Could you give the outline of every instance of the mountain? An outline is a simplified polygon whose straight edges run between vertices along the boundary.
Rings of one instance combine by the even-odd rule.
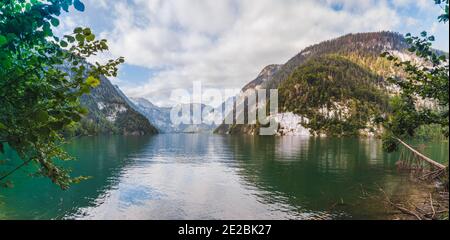
[[[147,118],[133,108],[129,99],[121,92],[119,88],[113,85],[107,78],[102,76],[100,79],[100,85],[92,90],[89,95],[83,95],[81,98],[81,105],[85,107],[89,110],[88,116],[81,120],[82,121],[72,128],[67,130],[67,134],[76,135],[76,136],[83,135],[112,134],[135,135],[140,135],[155,134],[159,131],[152,125],[151,125]]]
[[[176,125],[172,122],[170,117],[172,108],[167,108],[159,107],[155,105],[146,99],[142,98],[132,98],[133,103],[138,109],[160,132],[167,133],[193,133],[212,132],[217,126],[214,124],[207,124],[203,123],[198,125],[194,124],[190,121],[191,124],[185,124],[183,123]],[[194,106],[196,106],[200,108],[202,112],[206,110],[210,112],[213,108],[209,106],[202,104],[203,105],[195,104],[183,104],[175,107],[185,107],[190,109],[191,117],[193,112]],[[212,116],[208,116],[211,120],[212,120]]]
[[[266,66],[261,72],[256,79],[252,81],[243,88],[242,91],[244,92],[250,89],[255,89],[262,85],[272,81],[273,76],[284,66],[282,65],[273,64],[273,65]]]
[[[367,33],[349,34],[338,38],[307,47],[283,65],[271,65],[265,68],[257,78],[244,87],[243,91],[255,89],[279,89],[279,114],[269,117],[276,120],[279,126],[276,134],[281,135],[380,135],[383,130],[379,123],[380,118],[385,117],[389,112],[388,103],[389,97],[396,93],[397,89],[387,83],[386,79],[394,74],[395,77],[404,77],[403,71],[395,68],[391,62],[379,56],[384,52],[390,52],[404,60],[421,61],[407,50],[409,46],[401,34],[390,32]],[[258,134],[261,127],[259,123],[252,125],[223,124],[214,131],[221,134]],[[257,107],[246,104],[246,109],[253,110]],[[240,94],[239,98],[246,98],[245,94]]]
[[[131,98],[131,100],[134,104],[145,117],[161,132],[165,133],[172,132],[173,126],[171,125],[170,116],[170,108],[161,108],[155,105],[149,101],[143,98]]]
[[[306,48],[283,65],[281,69],[275,73],[271,81],[267,82],[263,87],[268,88],[276,88],[280,83],[286,79],[300,66],[309,60],[316,57],[333,54],[347,57],[358,63],[367,67],[374,71],[380,71],[379,75],[390,74],[390,69],[383,68],[379,68],[378,63],[385,63],[384,59],[380,58],[380,54],[387,51],[400,55],[409,56],[413,55],[407,51],[409,46],[402,35],[394,32],[372,32],[370,33],[362,33],[350,34],[334,39],[323,42]]]
[[[295,70],[293,74],[279,85],[279,106],[282,113],[278,115],[278,122],[281,122],[279,132],[286,134],[293,133],[293,129],[288,125],[282,124],[283,113],[291,113],[302,117],[301,125],[309,130],[315,135],[370,135],[380,129],[380,120],[389,109],[389,96],[385,89],[383,79],[369,70],[343,57],[337,56],[321,56],[307,62]]]

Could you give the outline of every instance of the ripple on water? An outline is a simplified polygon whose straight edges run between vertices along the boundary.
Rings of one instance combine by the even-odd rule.
[[[79,160],[71,164],[76,175],[92,176],[92,179],[75,186],[65,193],[45,181],[31,180],[26,176],[15,178],[15,188],[2,193],[4,204],[0,204],[0,218],[43,219],[65,218],[72,219],[362,219],[376,219],[385,217],[384,205],[361,198],[361,188],[370,191],[380,186],[393,194],[412,187],[405,183],[405,178],[395,171],[395,163],[399,156],[383,154],[379,140],[278,137],[221,136],[211,135],[169,135],[149,137],[101,137],[76,139],[68,148]],[[435,147],[436,151],[433,156],[448,154],[448,148]]]

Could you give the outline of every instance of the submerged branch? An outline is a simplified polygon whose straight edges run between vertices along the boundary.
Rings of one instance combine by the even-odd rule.
[[[404,146],[415,154],[415,155],[423,160],[428,163],[435,167],[436,167],[440,170],[445,169],[446,167],[446,166],[435,161],[429,158],[413,148],[398,138],[395,139],[398,141]]]
[[[33,160],[31,159],[27,161],[26,161],[14,169],[3,176],[0,177],[0,181],[2,181],[7,178],[13,174],[17,171],[19,170],[30,163]]]
[[[393,203],[385,191],[381,188],[378,189],[384,194],[386,200],[390,205],[399,210],[403,213],[413,216],[419,220],[423,220],[418,214],[401,206],[397,204]]]

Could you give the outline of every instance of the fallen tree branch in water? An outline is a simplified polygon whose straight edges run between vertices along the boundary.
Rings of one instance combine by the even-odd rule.
[[[446,167],[446,166],[435,161],[429,158],[413,148],[398,138],[395,139],[398,141],[404,146],[408,149],[415,155],[420,158],[424,161],[437,168],[440,170],[445,169]]]
[[[27,161],[26,161],[11,171],[6,174],[2,176],[0,176],[0,181],[2,181],[9,177],[10,176],[14,173],[16,172],[27,165],[32,161],[34,160],[31,159]]]
[[[431,218],[433,219],[436,215],[436,212],[433,205],[433,200],[431,192],[430,195],[430,205],[433,212],[433,214]]]
[[[389,200],[388,202],[394,207],[404,213],[407,214],[411,215],[415,217],[419,220],[423,220],[418,214],[401,206],[394,203]]]
[[[391,200],[385,191],[381,188],[378,189],[384,194],[384,195],[387,202],[392,206],[399,210],[403,213],[416,217],[419,220],[423,220],[418,214],[401,206],[394,203]]]

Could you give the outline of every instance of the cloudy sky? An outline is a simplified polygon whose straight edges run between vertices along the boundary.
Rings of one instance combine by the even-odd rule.
[[[86,6],[86,11],[82,13],[73,11],[63,16],[62,24],[58,30],[60,34],[71,31],[77,26],[91,27],[98,36],[108,39],[110,46],[110,55],[99,56],[99,60],[113,57],[124,56],[127,63],[121,66],[119,77],[111,80],[131,97],[144,97],[159,105],[168,105],[170,93],[175,88],[192,88],[192,81],[201,81],[204,88],[240,88],[257,76],[264,66],[275,63],[280,64],[284,63],[304,48],[313,44],[349,33],[388,30],[404,33],[410,32],[416,34],[426,30],[435,35],[437,39],[435,47],[448,52],[449,26],[435,21],[442,9],[433,4],[435,0],[112,0],[83,0]]]

